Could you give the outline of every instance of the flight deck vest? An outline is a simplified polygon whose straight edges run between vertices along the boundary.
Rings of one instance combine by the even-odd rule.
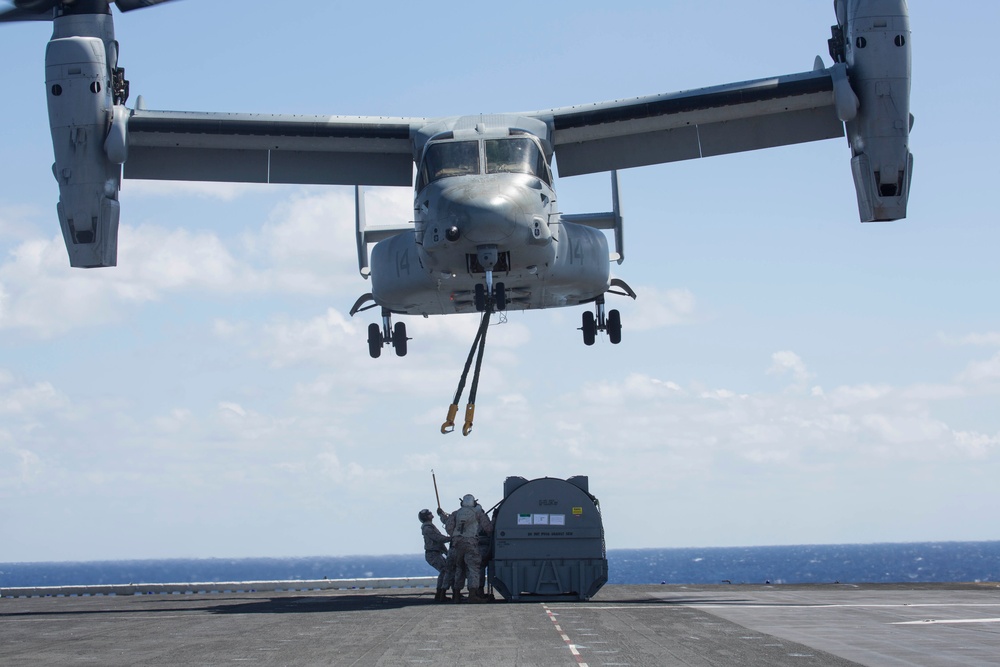
[[[455,528],[454,537],[477,538],[479,531],[479,523],[477,513],[474,508],[462,507],[454,513],[455,523]]]

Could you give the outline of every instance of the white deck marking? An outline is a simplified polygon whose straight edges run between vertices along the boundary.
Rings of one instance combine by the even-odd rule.
[[[980,619],[931,619],[915,621],[898,622],[890,623],[892,625],[915,625],[938,624],[968,624],[991,623],[1000,623],[1000,618],[984,618]]]
[[[627,605],[609,605],[581,607],[579,611],[602,610],[645,609],[655,609],[664,610],[689,608],[706,609],[743,609],[762,608],[773,609],[777,608],[786,609],[858,608],[912,608],[935,607],[1000,607],[1000,603],[910,603],[888,604],[859,603],[853,604],[828,603],[818,604],[780,604],[776,605],[772,603],[674,603],[670,604]]]
[[[572,643],[571,639],[562,629],[557,619],[557,616],[547,605],[543,604],[542,607],[553,624],[554,629],[559,633],[561,638],[567,646],[570,652],[574,657],[579,667],[589,667],[588,663],[584,661],[576,645]]]

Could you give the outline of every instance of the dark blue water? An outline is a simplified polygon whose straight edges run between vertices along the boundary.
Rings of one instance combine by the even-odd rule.
[[[847,545],[822,545],[713,548],[637,549],[608,550],[610,584],[691,583],[834,583],[867,583],[1000,581],[1000,541]],[[0,587],[313,579],[426,576],[435,574],[420,554],[410,555],[290,558],[204,559],[180,559],[47,563],[0,563]]]
[[[880,583],[1000,581],[1000,541],[987,542],[906,543],[898,544],[824,545],[718,548],[688,548],[653,550],[620,550],[609,553],[609,583],[716,583],[727,581],[734,583]]]

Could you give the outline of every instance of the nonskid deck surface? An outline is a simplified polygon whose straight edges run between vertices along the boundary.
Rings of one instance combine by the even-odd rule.
[[[535,602],[478,604],[434,604],[432,589],[349,590],[12,598],[0,598],[0,665],[76,664],[129,665],[317,664],[360,665],[444,664],[609,666],[672,665],[1000,665],[1000,584],[708,586],[606,586],[590,602]]]

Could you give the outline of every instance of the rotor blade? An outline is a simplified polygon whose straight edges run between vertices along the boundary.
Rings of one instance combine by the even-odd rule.
[[[115,3],[120,11],[125,12],[148,7],[170,1],[171,0],[115,0]]]
[[[16,8],[12,8],[0,13],[0,22],[37,21],[51,21],[53,17],[52,11],[46,11],[42,13]]]
[[[54,15],[53,9],[60,6],[62,0],[15,0],[14,6],[6,10],[0,9],[0,22],[33,21],[49,21],[53,19]],[[113,2],[118,7],[119,11],[126,12],[158,5],[172,0],[105,0],[100,3],[88,3],[95,6],[106,7]],[[71,10],[72,6],[67,4],[66,8]]]
[[[59,4],[60,0],[13,0],[13,4],[19,9],[37,13],[43,13],[51,11],[53,9]]]

